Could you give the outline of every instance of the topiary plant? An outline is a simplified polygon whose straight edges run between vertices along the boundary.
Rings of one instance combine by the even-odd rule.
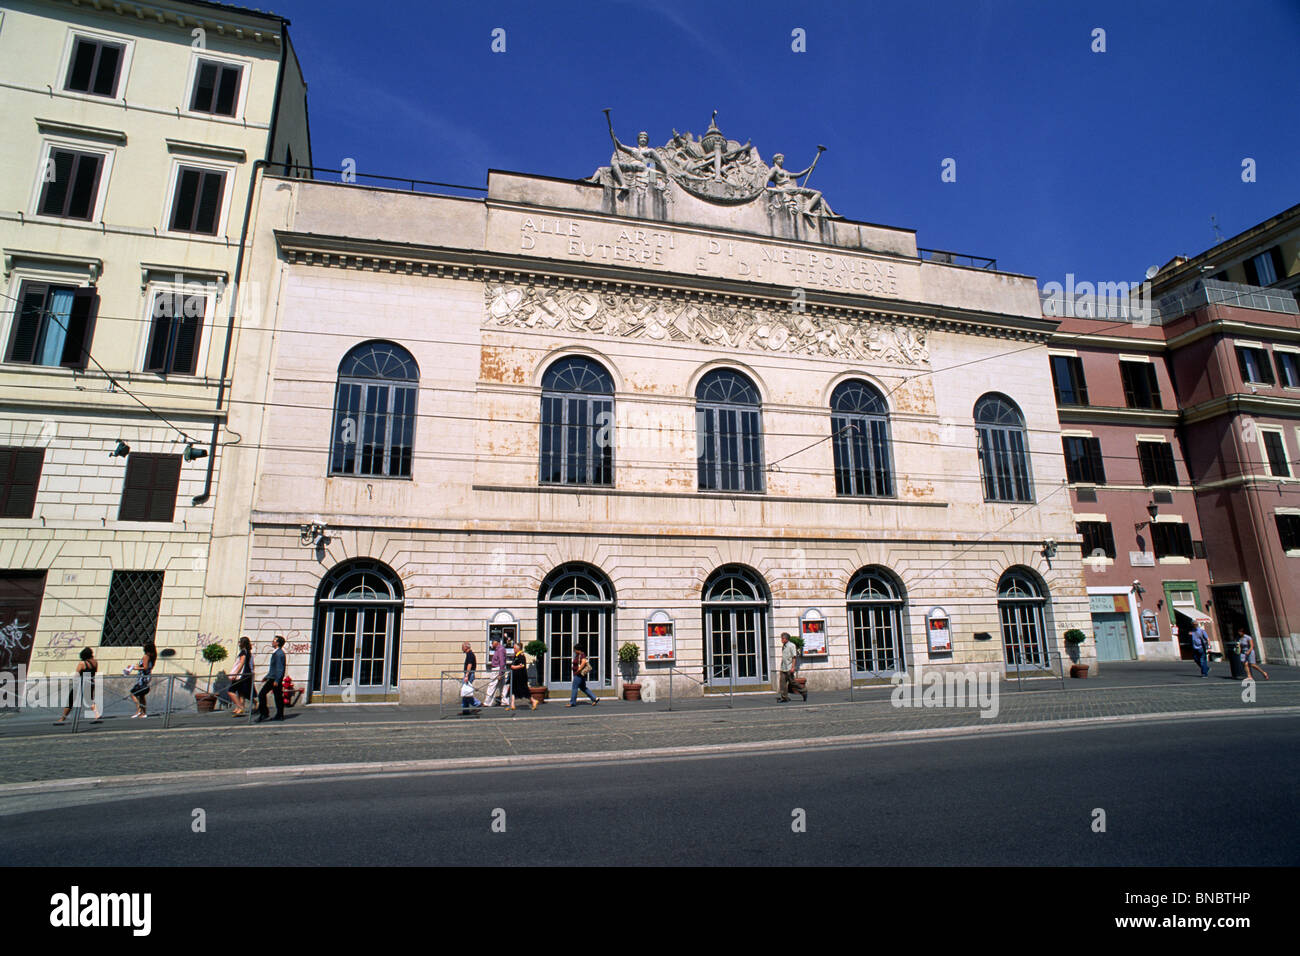
[[[212,670],[216,663],[226,659],[228,655],[227,649],[222,644],[214,642],[203,647],[200,655],[209,663],[209,693],[211,692]]]
[[[639,647],[636,643],[630,642],[625,642],[619,649],[618,656],[620,663],[627,664],[634,664],[638,662],[639,658]]]
[[[1076,629],[1070,629],[1065,632],[1063,636],[1066,643],[1074,645],[1081,644],[1086,640],[1087,636],[1082,630]]]

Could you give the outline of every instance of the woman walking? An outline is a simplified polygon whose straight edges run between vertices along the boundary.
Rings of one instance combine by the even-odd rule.
[[[243,636],[238,641],[239,654],[236,662],[230,673],[231,685],[228,692],[235,702],[231,716],[238,717],[245,716],[247,703],[251,701],[253,684],[253,664],[250,638]]]
[[[147,717],[146,699],[150,685],[150,676],[158,658],[155,643],[151,641],[144,644],[142,660],[133,668],[128,668],[128,672],[136,670],[140,675],[129,691],[129,695],[135,702],[137,706],[137,713],[132,715],[132,719]]]
[[[598,700],[587,688],[586,679],[591,670],[591,664],[585,651],[580,647],[575,645],[572,652],[571,669],[571,698],[567,707],[575,707],[579,689],[590,699],[592,706],[597,705]]]
[[[89,694],[89,705],[91,712],[94,716],[93,722],[100,722],[100,717],[98,707],[95,700],[95,676],[99,667],[92,648],[87,647],[82,649],[79,663],[76,669],[76,682],[81,685],[83,702]],[[71,711],[76,699],[76,685],[69,692],[68,704],[64,709],[61,718],[54,722],[56,726],[64,724]]]
[[[532,698],[529,689],[527,674],[527,659],[521,642],[515,646],[515,654],[510,663],[511,679],[511,699],[509,709],[513,712],[516,708],[516,703],[522,700],[531,701],[531,710],[536,710],[538,704],[537,700]]]
[[[1245,632],[1245,628],[1239,626],[1237,630],[1239,646],[1240,659],[1246,671],[1247,679],[1254,679],[1253,671],[1257,670],[1263,675],[1265,680],[1270,680],[1268,673],[1259,665],[1252,636]]]

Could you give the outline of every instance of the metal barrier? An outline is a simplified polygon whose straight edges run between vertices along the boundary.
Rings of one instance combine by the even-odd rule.
[[[673,708],[673,674],[679,674],[698,686],[705,687],[704,682],[696,679],[674,667],[667,668],[669,689],[668,706],[670,712]],[[732,708],[734,704],[735,683],[734,678],[734,669],[729,668],[729,681],[727,707]]]
[[[25,677],[20,690],[17,720],[21,723],[45,722],[56,716],[55,725],[66,726],[71,734],[83,731],[90,725],[117,718],[133,719],[140,710],[130,692],[140,680],[140,674],[105,674],[102,670],[92,678],[85,675],[51,674]],[[157,719],[164,730],[170,727],[173,716],[199,713],[199,696],[210,693],[216,697],[215,710],[228,712],[233,706],[229,683],[215,691],[202,690],[210,685],[202,674],[149,674],[149,684],[143,699],[147,715],[145,728]],[[255,683],[245,706],[250,723],[254,718],[259,685]]]

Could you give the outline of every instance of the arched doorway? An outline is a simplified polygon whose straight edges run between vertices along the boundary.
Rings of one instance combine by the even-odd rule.
[[[1008,670],[1032,669],[1047,669],[1050,665],[1050,655],[1047,643],[1046,608],[1047,602],[1045,589],[1034,573],[1022,568],[1013,568],[1002,575],[998,587],[998,604],[1003,636],[1005,660]]]
[[[769,681],[767,658],[767,627],[770,602],[767,588],[761,578],[750,569],[739,565],[728,565],[717,570],[706,580],[702,594],[705,665],[706,683],[718,685],[741,684],[761,684]]]
[[[571,661],[575,644],[587,652],[593,669],[587,681],[591,687],[608,687],[612,685],[614,588],[608,578],[598,569],[584,563],[569,563],[551,571],[539,590],[538,619],[539,639],[547,644],[546,685],[556,689],[569,689],[572,679]]]
[[[366,701],[397,699],[401,617],[404,604],[402,584],[396,574],[382,563],[371,560],[356,560],[337,566],[324,579],[318,591],[311,687],[327,701],[349,700]]]
[[[878,567],[867,567],[857,572],[850,581],[846,595],[853,664],[854,676],[868,678],[891,676],[906,669],[903,647],[902,622],[904,601],[902,589],[891,575]]]

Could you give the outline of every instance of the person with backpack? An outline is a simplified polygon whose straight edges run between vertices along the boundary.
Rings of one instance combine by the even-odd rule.
[[[590,700],[592,706],[598,705],[598,699],[588,690],[586,680],[593,669],[589,658],[581,646],[575,645],[573,649],[571,663],[571,699],[567,706],[572,707],[576,706],[577,696],[580,689]]]

